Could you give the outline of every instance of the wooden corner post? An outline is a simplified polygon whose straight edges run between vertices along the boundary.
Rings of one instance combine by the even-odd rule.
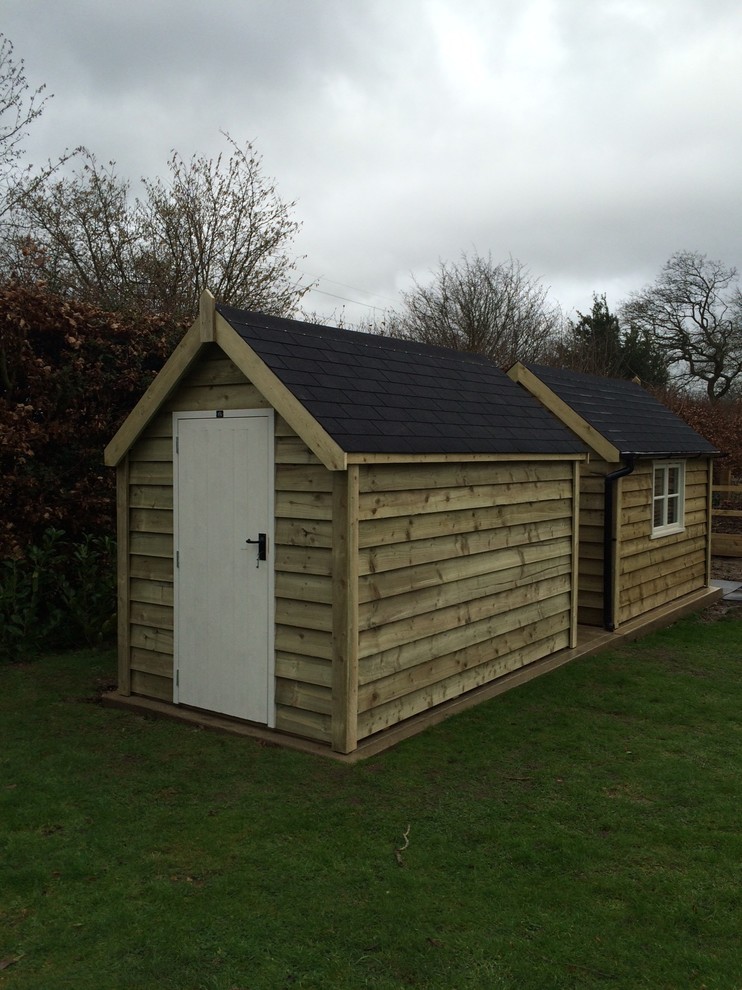
[[[130,620],[130,593],[129,570],[130,564],[129,545],[129,460],[128,454],[117,466],[117,628],[118,654],[118,693],[127,696],[131,693]]]
[[[358,713],[358,627],[359,583],[358,579],[359,527],[359,465],[350,465],[346,471],[336,471],[333,476],[332,571],[333,593],[333,665],[332,688],[332,747],[336,752],[349,753],[357,748]]]
[[[570,648],[576,648],[578,641],[579,588],[579,567],[580,545],[579,537],[580,519],[580,482],[581,464],[579,460],[573,462],[573,487],[572,502],[573,508],[572,559],[571,617],[570,624]]]
[[[705,586],[710,586],[712,575],[711,569],[712,565],[712,547],[713,507],[714,469],[714,460],[710,457],[706,459],[707,473],[707,508],[706,531],[705,574]]]

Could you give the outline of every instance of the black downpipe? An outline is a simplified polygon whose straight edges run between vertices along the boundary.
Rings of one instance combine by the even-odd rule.
[[[635,456],[628,453],[625,457],[626,462],[625,466],[605,476],[604,501],[604,535],[603,558],[603,620],[605,629],[612,632],[615,628],[615,617],[613,607],[614,580],[616,559],[616,544],[617,538],[614,528],[613,516],[614,512],[614,498],[615,484],[619,479],[632,473],[635,468]]]

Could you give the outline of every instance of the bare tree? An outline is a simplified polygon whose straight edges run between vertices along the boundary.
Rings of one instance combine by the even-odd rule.
[[[684,387],[703,386],[710,400],[715,401],[733,394],[742,383],[742,294],[737,286],[737,270],[697,252],[681,251],[672,255],[653,284],[632,295],[622,308],[623,321],[631,328],[649,337],[664,352],[677,384]]]
[[[150,310],[188,319],[197,311],[199,293],[206,286],[224,302],[281,315],[292,314],[308,287],[300,285],[289,249],[300,225],[291,217],[293,205],[280,199],[273,183],[263,176],[261,160],[249,143],[243,151],[229,137],[231,156],[209,159],[198,155],[186,162],[175,152],[168,163],[168,179],[143,180],[144,196],[132,199],[130,185],[116,174],[114,162],[103,167],[90,152],[81,152],[82,166],[69,176],[41,182],[37,178],[20,187],[16,199],[17,236],[9,242],[9,252],[1,263],[6,271],[33,273],[45,280],[51,289],[112,310]]]
[[[45,85],[32,90],[26,78],[24,60],[16,58],[13,44],[4,34],[0,33],[0,181],[5,185],[22,155],[22,144],[30,124],[42,114],[49,97],[44,97]]]
[[[113,164],[102,167],[91,153],[82,150],[80,167],[72,174],[59,179],[30,177],[15,188],[13,217],[15,236],[7,238],[3,248],[2,267],[6,273],[22,281],[43,280],[52,292],[73,296],[80,301],[93,303],[109,310],[125,308],[127,299],[136,292],[138,281],[138,247],[136,227],[136,212],[129,205],[129,184],[117,176]]]
[[[509,366],[517,360],[541,361],[551,349],[562,324],[561,311],[548,303],[548,289],[529,273],[524,265],[511,257],[506,263],[495,264],[490,257],[462,255],[459,263],[440,262],[429,285],[415,282],[415,289],[403,294],[403,307],[401,311],[388,314],[381,331],[391,335],[485,355],[501,366]]]
[[[171,309],[177,300],[195,313],[201,289],[208,287],[217,297],[233,305],[278,314],[291,314],[309,287],[297,285],[296,263],[286,251],[300,227],[290,216],[295,203],[286,203],[278,196],[274,182],[263,175],[261,159],[249,143],[243,150],[227,136],[231,149],[229,159],[220,154],[215,160],[194,156],[187,164],[176,152],[170,157],[168,180],[144,181],[146,197],[140,204],[140,240],[146,247],[142,257],[143,272],[157,292],[160,304]]]

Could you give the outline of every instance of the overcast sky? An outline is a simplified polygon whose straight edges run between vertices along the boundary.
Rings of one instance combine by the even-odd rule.
[[[10,38],[33,86],[46,82],[54,97],[26,142],[30,158],[37,161],[83,143],[102,160],[116,160],[119,174],[132,180],[164,174],[169,153],[214,155],[229,150],[219,131],[228,131],[239,144],[252,139],[283,199],[297,201],[293,216],[304,224],[295,248],[305,277],[320,280],[305,306],[327,318],[344,306],[347,321],[399,302],[399,292],[443,261],[474,251],[502,262],[512,255],[543,281],[566,313],[590,309],[592,292],[606,292],[611,306],[652,280],[673,251],[689,248],[742,267],[742,4],[737,0],[209,0],[2,0],[0,30]]]

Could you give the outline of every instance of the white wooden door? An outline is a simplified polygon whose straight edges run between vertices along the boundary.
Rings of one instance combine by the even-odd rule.
[[[264,410],[240,413],[174,414],[175,568],[175,702],[270,725],[274,722],[273,682],[273,433],[271,413]],[[260,533],[265,537],[267,560],[259,560],[259,543]]]

